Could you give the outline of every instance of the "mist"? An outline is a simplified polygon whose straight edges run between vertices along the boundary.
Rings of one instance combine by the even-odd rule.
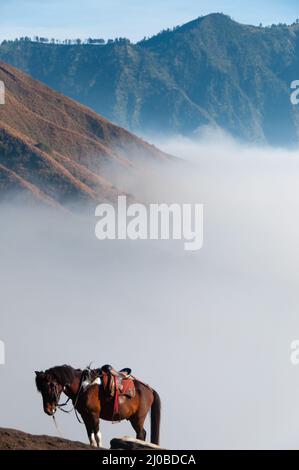
[[[156,389],[162,398],[161,446],[172,449],[298,448],[299,434],[299,368],[290,363],[291,342],[299,337],[298,292],[299,240],[299,151],[245,145],[218,131],[206,129],[192,139],[178,136],[166,139],[152,139],[158,147],[184,160],[157,167],[145,167],[132,176],[117,175],[124,189],[140,200],[168,202],[191,202],[204,204],[204,246],[199,252],[185,252],[180,241],[98,241],[94,233],[96,221],[95,216],[79,216],[36,207],[29,209],[19,201],[0,205],[1,227],[0,237],[1,255],[1,323],[0,338],[6,345],[6,364],[0,367],[1,392],[0,409],[0,425],[38,434],[58,434],[51,419],[43,413],[41,397],[35,389],[34,371],[65,363],[83,368],[92,361],[95,368],[109,362],[118,368],[131,367],[135,375]],[[57,412],[57,421],[64,437],[88,442],[85,428],[76,421],[75,416]],[[107,448],[111,437],[135,434],[128,423],[113,424],[101,422],[104,443]]]

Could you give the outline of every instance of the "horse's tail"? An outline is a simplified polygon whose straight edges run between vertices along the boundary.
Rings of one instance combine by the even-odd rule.
[[[161,412],[161,400],[158,394],[155,390],[153,390],[154,400],[151,407],[151,443],[159,445],[160,430]]]

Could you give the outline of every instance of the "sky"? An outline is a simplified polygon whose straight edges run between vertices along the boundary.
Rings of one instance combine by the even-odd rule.
[[[145,36],[150,36],[158,32],[162,29],[185,23],[200,16],[215,12],[222,12],[243,23],[257,24],[261,22],[265,25],[281,22],[292,23],[299,15],[296,0],[270,0],[266,2],[241,0],[153,0],[149,1],[141,0],[109,0],[109,2],[101,0],[44,0],[0,0],[0,40],[18,37],[26,35],[31,36],[36,35],[63,39],[76,37],[85,38],[90,36],[107,38],[122,37],[127,37],[133,41],[137,41]]]

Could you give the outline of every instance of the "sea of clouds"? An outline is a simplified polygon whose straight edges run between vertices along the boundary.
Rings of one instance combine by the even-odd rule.
[[[6,364],[0,367],[1,394],[0,407],[1,425],[39,434],[56,434],[52,419],[43,414],[41,398],[35,389],[34,370],[65,363],[84,368],[92,360],[95,368],[108,362],[117,367],[131,366],[135,375],[149,383],[161,394],[163,408],[161,445],[170,448],[297,448],[299,436],[299,368],[290,363],[290,343],[299,336],[299,151],[245,145],[218,131],[207,129],[191,139],[181,136],[155,140],[157,146],[185,162],[146,168],[133,177],[118,175],[124,187],[139,200],[204,203],[204,246],[199,252],[184,252],[180,242],[120,241],[98,241],[94,235],[95,217],[62,214],[43,208],[26,209],[19,201],[3,203],[0,208],[1,223],[0,240],[1,253],[0,274],[1,321],[0,338],[6,345]],[[74,417],[59,413],[56,418],[65,437],[87,441],[85,430]],[[132,433],[131,425],[103,423],[102,430],[106,447],[110,438]]]

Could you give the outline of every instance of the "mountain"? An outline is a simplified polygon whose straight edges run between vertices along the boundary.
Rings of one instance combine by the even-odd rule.
[[[115,187],[106,175],[111,168],[118,172],[128,171],[144,161],[163,161],[169,158],[153,146],[111,123],[86,107],[76,103],[12,67],[0,61],[0,79],[5,85],[5,104],[0,106],[0,194],[1,200],[15,190],[25,192],[31,198],[56,206],[64,205],[78,198],[83,202],[115,201],[121,189]]]
[[[223,128],[235,136],[251,141],[268,142],[272,144],[292,144],[298,141],[299,131],[299,107],[290,104],[290,83],[299,78],[299,24],[262,27],[239,24],[223,14],[210,14],[135,44],[123,41],[96,46],[90,44],[72,45],[46,44],[28,41],[4,42],[0,48],[0,58],[26,72],[64,94],[85,104],[119,125],[135,131],[191,134],[202,125],[215,125]]]

